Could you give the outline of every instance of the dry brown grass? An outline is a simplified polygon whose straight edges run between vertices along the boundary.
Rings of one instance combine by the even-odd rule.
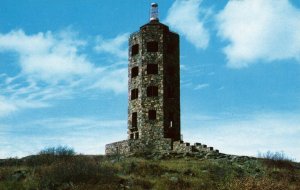
[[[236,162],[228,160],[200,160],[196,158],[184,158],[164,160],[148,160],[141,158],[125,158],[118,160],[106,157],[73,156],[63,157],[59,156],[49,157],[42,156],[32,157],[26,161],[14,160],[9,160],[9,166],[5,165],[0,166],[0,190],[7,190],[14,189],[21,190],[38,189],[42,190],[47,189],[57,189],[65,185],[72,184],[67,188],[71,190],[116,189],[161,189],[182,190],[186,189],[213,190],[299,190],[300,184],[300,165],[293,162],[278,165],[266,159],[251,159],[240,162]],[[10,178],[11,174],[20,169],[29,171],[25,179],[17,181]],[[14,167],[12,163],[17,163]]]

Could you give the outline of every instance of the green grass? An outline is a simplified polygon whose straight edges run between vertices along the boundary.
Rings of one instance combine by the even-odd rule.
[[[284,164],[279,164],[269,159],[245,159],[241,161],[233,161],[225,159],[198,159],[193,157],[179,158],[173,158],[162,160],[156,160],[133,157],[127,158],[115,159],[110,157],[100,156],[66,155],[62,156],[56,155],[38,155],[20,159],[0,160],[0,190],[17,190],[72,189],[76,190],[99,189],[159,189],[164,190],[168,189],[175,190],[189,189],[210,190],[269,190],[297,190],[300,186],[300,164],[291,161],[285,160]]]

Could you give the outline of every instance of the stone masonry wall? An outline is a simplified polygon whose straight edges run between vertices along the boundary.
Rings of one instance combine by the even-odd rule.
[[[154,153],[170,153],[175,152],[179,153],[212,152],[219,152],[210,147],[196,143],[193,146],[180,140],[180,77],[179,46],[179,35],[170,31],[168,26],[162,24],[157,21],[152,21],[141,27],[140,31],[132,34],[129,39],[128,89],[128,139],[110,144],[106,144],[106,155],[126,155]],[[155,86],[158,90],[157,95],[151,96],[146,95],[148,86]],[[147,66],[150,64],[157,65],[157,73],[148,73]],[[156,119],[150,119],[148,114],[150,110],[156,110]],[[152,44],[155,50],[149,50],[148,44]],[[133,115],[136,119],[137,123],[133,126]],[[138,70],[138,74],[133,68]]]
[[[214,149],[213,147],[207,147],[207,145],[203,145],[200,143],[194,143],[194,145],[190,145],[190,143],[188,143],[181,141],[176,141],[172,142],[172,140],[167,138],[165,138],[155,142],[155,143],[138,139],[140,140],[126,140],[113,143],[109,144],[106,145],[106,149],[105,154],[108,155],[124,155],[126,156],[135,155],[158,153],[164,154],[167,153],[187,153],[208,152],[219,153],[219,151]]]
[[[167,153],[172,151],[172,143],[171,139],[165,139],[167,138],[159,140],[158,140],[154,142],[152,141],[146,141],[141,139],[135,140],[126,140],[113,143],[109,144],[106,145],[105,154],[108,155],[124,155],[128,156],[131,155],[135,155],[151,153]]]
[[[134,33],[130,36],[129,45],[128,92],[128,129],[129,139],[135,136],[132,134],[138,132],[138,138],[143,139],[156,140],[166,138],[170,138],[173,140],[180,140],[180,93],[179,60],[179,35],[169,31],[168,27],[156,21],[157,22],[151,22],[141,27],[139,32]],[[158,96],[152,97],[147,97],[147,87],[154,86],[158,87]],[[147,64],[156,64],[158,67],[158,74],[147,74]],[[147,42],[158,42],[158,51],[154,52],[147,51]],[[133,130],[132,125],[132,113],[137,112],[137,129]],[[152,121],[148,119],[148,110],[156,110],[156,119]],[[138,89],[139,94],[137,99],[131,101],[131,91],[134,89]],[[137,76],[133,78],[131,72],[133,67],[138,67],[139,71]],[[138,45],[138,53],[133,55],[132,50],[135,45]]]

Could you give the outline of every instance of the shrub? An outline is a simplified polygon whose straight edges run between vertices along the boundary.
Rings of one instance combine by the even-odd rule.
[[[265,177],[261,178],[245,177],[247,178],[239,179],[234,179],[229,185],[229,189],[232,190],[242,190],[240,189],[247,190],[254,190],[252,189],[259,190],[280,190],[291,189],[290,187],[289,189],[289,184],[285,181],[275,181],[271,179]]]
[[[259,151],[258,156],[260,158],[261,158],[277,161],[293,161],[294,159],[289,158],[283,151],[279,152],[274,152],[268,151],[265,153],[260,153]]]
[[[88,157],[75,156],[68,160],[63,160],[56,162],[39,172],[42,177],[41,180],[41,189],[54,186],[58,184],[69,183],[71,182],[75,184],[86,183],[86,184],[90,183],[93,184],[98,182],[102,182],[103,184],[110,183],[117,179],[114,173],[115,173],[113,169],[108,167],[103,166],[99,163],[93,159]]]
[[[74,156],[75,156],[76,153],[75,153],[74,149],[66,146],[59,146],[55,147],[49,147],[42,150],[36,155],[29,156],[25,158],[23,158],[24,164],[31,167],[45,165],[50,165],[55,162],[60,161],[63,157],[63,159],[67,160]]]
[[[0,167],[3,166],[17,166],[21,165],[21,160],[16,157],[15,158],[11,158],[3,159],[0,160]]]
[[[155,189],[163,190],[165,189],[180,190],[187,189],[191,189],[191,187],[190,183],[186,181],[179,177],[172,177],[166,178],[168,177],[164,177],[157,181]]]
[[[73,148],[66,146],[58,146],[56,147],[49,147],[44,149],[39,152],[39,155],[47,155],[64,156],[74,156],[76,154]]]
[[[263,159],[265,164],[269,167],[284,168],[288,169],[292,169],[294,168],[293,164],[293,160],[295,160],[290,158],[283,152],[273,152],[269,151],[265,153],[258,153],[258,157]]]
[[[166,169],[162,167],[158,164],[149,162],[150,161],[132,161],[130,162],[123,162],[122,164],[123,172],[126,174],[133,174],[145,177],[146,176],[158,176],[168,171]]]

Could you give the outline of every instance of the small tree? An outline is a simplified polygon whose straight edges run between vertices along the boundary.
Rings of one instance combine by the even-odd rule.
[[[289,158],[283,151],[279,152],[274,152],[268,151],[265,153],[258,152],[260,153],[258,153],[258,157],[261,158],[267,159],[275,161],[293,161],[294,159]]]
[[[264,163],[269,167],[274,168],[274,167],[279,168],[293,169],[293,163],[294,159],[290,158],[283,152],[273,152],[269,151],[265,153],[258,153],[258,157],[264,159]]]
[[[58,146],[56,147],[49,147],[44,149],[39,152],[39,155],[46,155],[63,156],[72,156],[76,154],[73,148],[66,146]]]

